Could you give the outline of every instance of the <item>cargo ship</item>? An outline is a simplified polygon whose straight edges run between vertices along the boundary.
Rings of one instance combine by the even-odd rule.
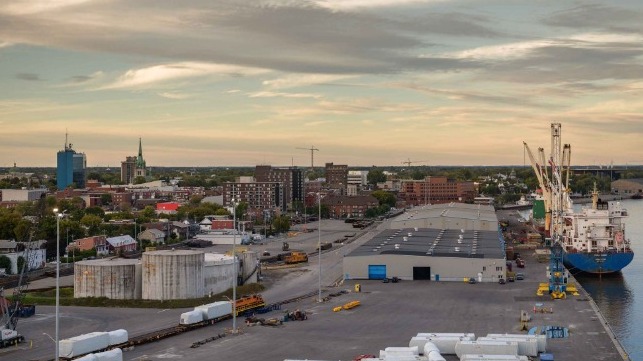
[[[625,267],[633,260],[634,254],[630,246],[630,241],[626,238],[624,221],[627,216],[627,212],[618,201],[601,202],[598,198],[598,193],[595,188],[592,194],[592,206],[583,208],[578,212],[573,211],[572,207],[568,207],[567,211],[563,212],[562,238],[563,254],[563,262],[570,272],[575,273],[580,271],[595,274],[605,274],[618,272]]]

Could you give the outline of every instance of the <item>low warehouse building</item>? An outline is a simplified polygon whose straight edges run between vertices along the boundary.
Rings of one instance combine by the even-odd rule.
[[[343,265],[345,279],[381,279],[395,277],[408,280],[460,281],[474,277],[479,282],[496,282],[506,275],[506,262],[504,241],[501,234],[493,207],[489,206],[454,203],[416,207],[391,221],[391,229],[383,231],[361,246],[344,257]]]
[[[413,228],[459,229],[497,231],[498,227],[497,217],[494,208],[488,205],[469,204],[459,203],[449,203],[416,207],[393,220],[390,228],[394,229]]]
[[[469,278],[474,278],[479,282],[496,282],[501,278],[505,278],[505,256],[503,240],[497,231],[477,231],[407,228],[409,229],[385,230],[346,256],[343,263],[345,279],[381,279],[395,277],[406,280],[462,281]]]

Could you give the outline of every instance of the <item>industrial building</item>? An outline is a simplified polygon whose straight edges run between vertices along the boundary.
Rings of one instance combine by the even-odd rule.
[[[498,227],[498,223],[494,208],[488,205],[484,205],[457,203],[429,205],[420,207],[416,207],[408,211],[392,220],[390,229],[413,228],[462,229],[469,230],[474,230],[497,231]]]
[[[345,279],[380,279],[396,277],[406,280],[461,281],[473,278],[479,282],[496,282],[506,275],[504,241],[498,227],[493,208],[486,206],[455,204],[432,206],[405,213],[392,221],[391,228],[376,235],[370,240],[344,257],[343,266]]]
[[[643,194],[643,179],[639,178],[635,179],[622,179],[611,182],[611,193],[623,196],[628,196],[639,195]]]
[[[443,176],[428,176],[422,180],[401,180],[400,196],[407,204],[416,206],[421,205],[441,203],[460,202],[471,202],[476,195],[476,190],[474,182],[453,180]]]

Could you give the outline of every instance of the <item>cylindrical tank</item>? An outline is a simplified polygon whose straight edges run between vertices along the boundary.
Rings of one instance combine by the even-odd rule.
[[[143,253],[142,262],[142,299],[164,300],[197,298],[205,296],[204,283],[204,252],[193,250],[166,250],[152,251]]]
[[[259,262],[258,253],[254,252],[248,252],[248,251],[239,255],[241,260],[242,270],[242,279],[244,284],[253,283],[258,283],[259,266]]]
[[[85,297],[106,297],[112,299],[140,299],[142,290],[141,281],[141,261],[136,259],[130,259],[115,258],[95,260],[81,261],[74,263],[74,297],[78,298]]]
[[[204,272],[205,293],[212,295],[226,291],[232,287],[234,275],[233,257],[228,255],[213,253],[205,253]],[[237,274],[240,274],[237,267]]]

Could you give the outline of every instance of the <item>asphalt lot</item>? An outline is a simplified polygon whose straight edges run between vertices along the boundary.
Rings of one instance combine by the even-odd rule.
[[[242,333],[208,343],[197,348],[191,348],[192,343],[223,332],[232,325],[230,320],[208,327],[184,333],[168,339],[136,347],[124,353],[124,360],[159,360],[163,359],[204,360],[279,360],[289,359],[351,360],[358,354],[376,354],[387,346],[407,346],[410,338],[419,332],[473,332],[478,336],[494,333],[519,333],[519,312],[526,309],[534,317],[529,326],[550,325],[568,327],[570,335],[567,339],[548,339],[548,347],[557,360],[617,360],[621,358],[586,295],[555,301],[535,295],[539,282],[545,282],[545,264],[536,263],[530,252],[520,251],[526,260],[525,280],[502,285],[494,283],[471,284],[422,281],[405,281],[385,284],[378,281],[351,281],[336,287],[329,287],[341,274],[341,259],[351,248],[367,240],[376,231],[367,229],[365,235],[355,242],[322,254],[322,283],[325,293],[352,289],[355,282],[362,284],[362,292],[345,294],[320,304],[313,297],[288,306],[290,310],[297,308],[309,312],[309,320],[300,322],[292,321],[278,327],[257,326],[247,327],[238,319]],[[134,335],[176,324],[182,310],[155,310],[61,307],[61,339],[87,332],[124,328]],[[16,349],[0,351],[0,359],[15,360],[44,360],[53,356],[54,345],[43,332],[53,335],[54,324],[53,307],[38,307],[36,317],[20,321],[20,330],[33,344]],[[317,289],[319,262],[312,256],[309,264],[285,271],[286,275],[271,275],[268,271],[263,277],[275,277],[265,295],[268,301],[288,298]],[[358,299],[362,305],[349,311],[333,312],[331,308]],[[552,314],[532,313],[533,307],[538,303],[553,310]],[[316,247],[317,237],[302,241],[302,247]],[[261,317],[281,317],[283,310],[270,313]],[[457,360],[456,356],[448,356],[446,360]],[[337,235],[329,232],[329,240]],[[351,226],[337,223],[337,227]],[[347,229],[337,229],[341,233]]]

